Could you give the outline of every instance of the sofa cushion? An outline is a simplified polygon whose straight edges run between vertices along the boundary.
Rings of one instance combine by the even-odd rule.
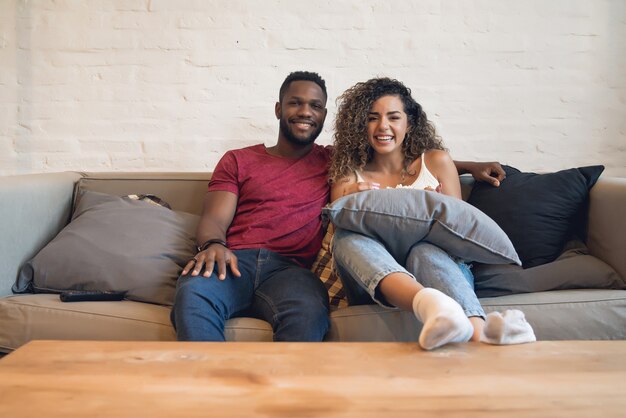
[[[498,188],[480,182],[476,182],[467,201],[487,214],[507,233],[519,255],[525,268],[537,266],[553,261],[560,255],[566,243],[572,235],[577,235],[584,240],[585,216],[589,190],[596,182],[605,167],[599,165],[572,169],[545,174],[525,173],[509,166],[504,166],[507,175]]]
[[[423,240],[438,246],[460,260],[494,264],[521,263],[509,239],[496,223],[483,213],[460,199],[430,191],[402,188],[364,191],[340,198],[324,209],[323,214],[329,217],[335,226],[369,236],[384,244],[392,256],[402,264],[414,244]]]
[[[178,275],[188,260],[195,254],[194,239],[198,216],[174,211],[142,201],[133,200],[95,192],[86,191],[80,194],[71,222],[31,260],[22,267],[14,288],[15,293],[34,291],[40,293],[55,293],[70,289],[85,290],[126,291],[126,299],[168,305],[172,304]]]
[[[539,292],[554,290],[575,289],[626,289],[626,283],[613,268],[601,260],[589,254],[587,247],[580,241],[574,240],[567,244],[567,249],[558,258],[552,262],[525,269],[514,265],[486,265],[478,264],[474,266],[473,271],[476,294],[480,297],[493,297],[512,294]]]
[[[85,302],[65,303],[60,301],[58,295],[46,294],[26,294],[0,298],[0,352],[9,352],[34,339],[77,340],[121,340],[144,341],[176,341],[176,335],[170,320],[170,307],[126,300],[119,302]],[[227,320],[224,333],[227,341],[272,341],[273,333],[270,324],[257,318],[239,317]]]
[[[496,311],[503,312],[508,309],[518,309],[524,312],[527,320],[531,325],[538,340],[591,340],[626,339],[626,292],[620,290],[586,289],[584,290],[563,290],[512,295],[490,298],[481,298],[480,302],[486,313]],[[377,304],[351,306],[331,312],[331,326],[324,340],[334,341],[417,341],[422,326],[413,313],[395,308],[383,307]]]

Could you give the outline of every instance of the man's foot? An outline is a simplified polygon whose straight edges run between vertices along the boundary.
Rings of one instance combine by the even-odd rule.
[[[537,341],[532,327],[526,320],[523,312],[519,310],[507,310],[502,314],[499,312],[492,312],[487,315],[482,333],[480,339],[481,342],[500,345],[519,344]]]
[[[418,319],[423,323],[423,327],[419,337],[419,343],[422,348],[430,350],[452,342],[468,342],[473,333],[473,327],[460,305],[453,299],[438,290],[431,288],[421,289],[415,296],[412,305],[414,313]]]

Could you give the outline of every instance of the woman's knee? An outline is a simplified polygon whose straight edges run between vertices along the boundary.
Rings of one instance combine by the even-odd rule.
[[[453,261],[445,251],[438,247],[427,242],[420,242],[412,247],[408,254],[406,264],[409,271],[415,271],[429,268],[433,266],[444,264],[453,263]]]

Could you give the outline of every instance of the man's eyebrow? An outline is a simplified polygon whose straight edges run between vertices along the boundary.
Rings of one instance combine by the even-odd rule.
[[[285,100],[297,100],[304,101],[306,100],[302,97],[297,95],[293,95],[291,96],[287,96],[286,95]],[[308,100],[309,103],[319,103],[324,104],[324,100],[315,98]]]

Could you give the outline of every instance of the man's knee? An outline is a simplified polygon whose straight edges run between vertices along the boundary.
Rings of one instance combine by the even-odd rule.
[[[193,276],[189,275],[181,276],[179,277],[177,283],[174,304],[184,303],[184,301],[193,296],[201,294],[203,285],[202,281],[207,279],[202,276]]]
[[[313,342],[322,341],[329,328],[330,324],[328,304],[312,298],[307,300],[302,299],[299,303],[293,305],[280,312],[276,317],[274,324],[275,335],[274,337],[276,341],[306,341]]]

